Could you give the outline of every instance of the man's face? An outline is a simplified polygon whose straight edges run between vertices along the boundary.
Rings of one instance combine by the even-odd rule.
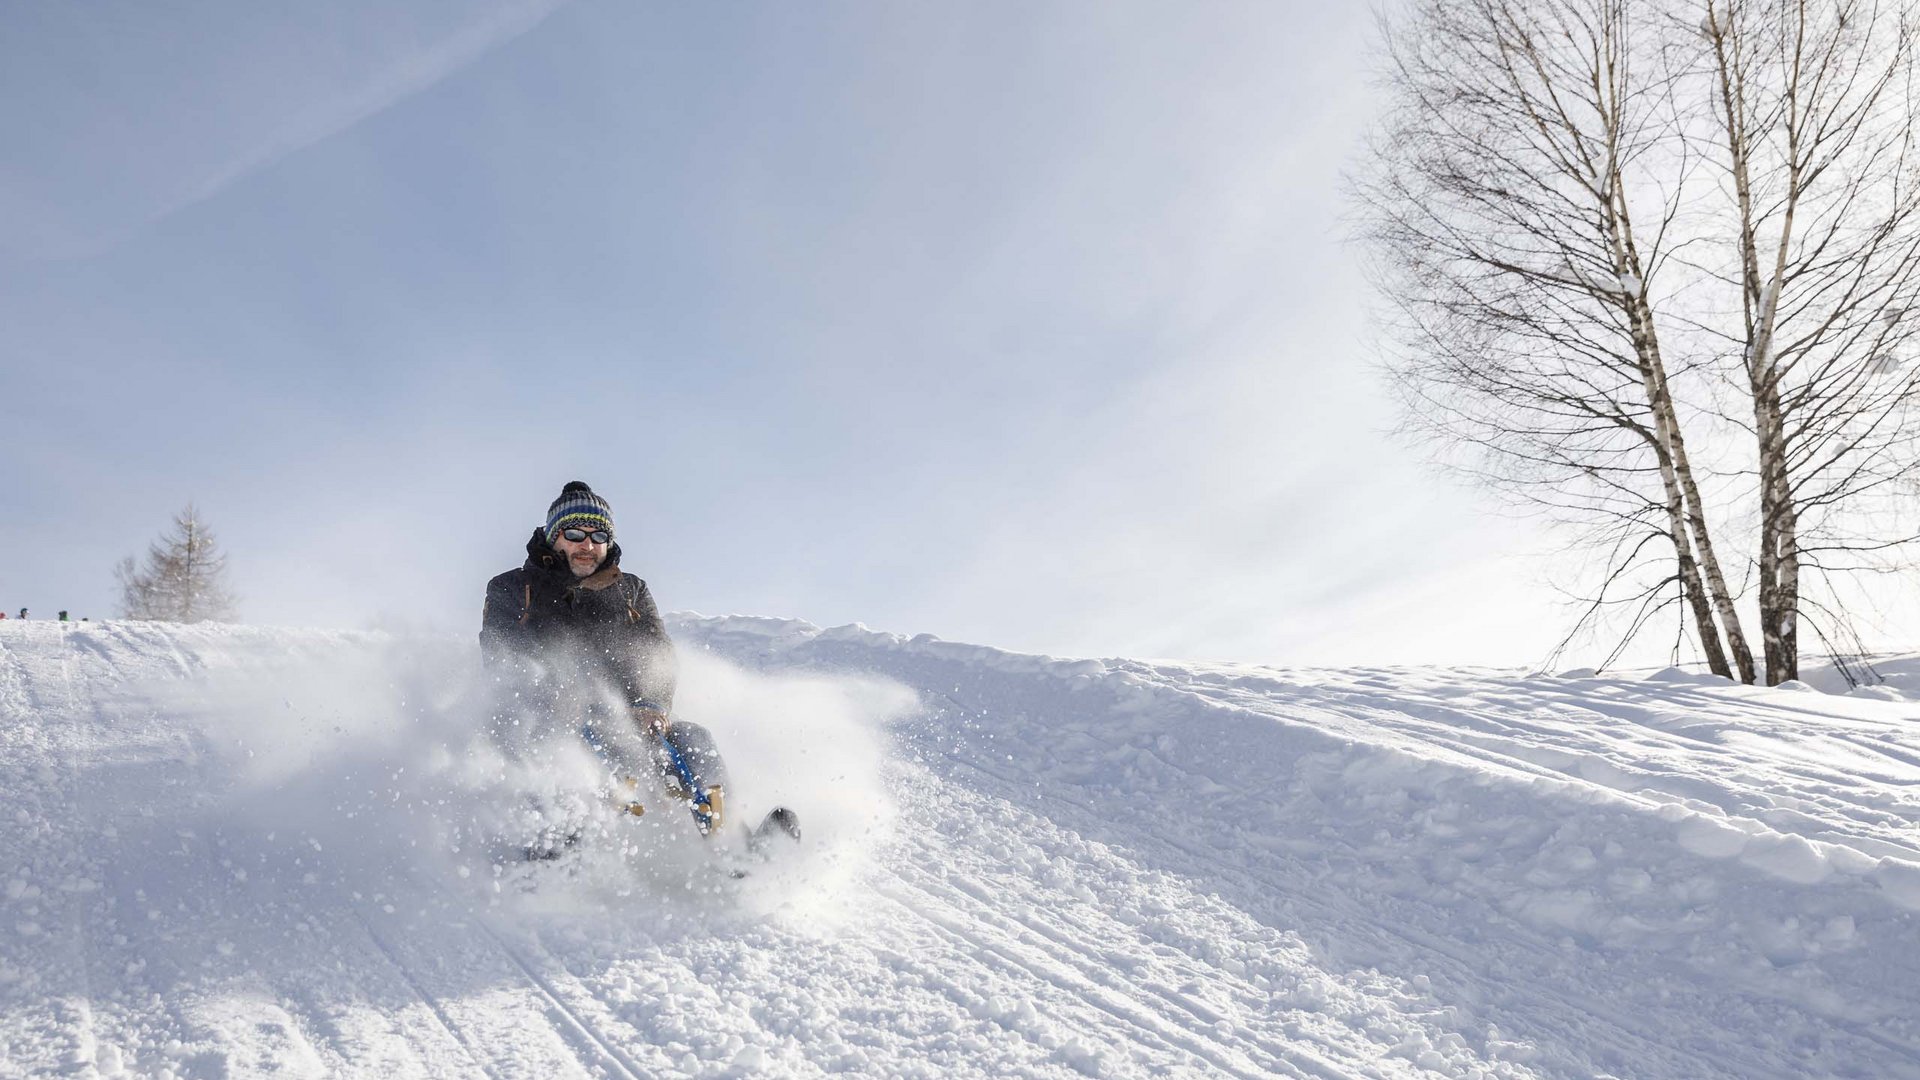
[[[553,544],[554,550],[568,560],[568,565],[576,578],[583,578],[592,574],[603,563],[608,551],[608,543],[597,543],[590,534],[578,541],[569,540],[563,532],[555,537]]]

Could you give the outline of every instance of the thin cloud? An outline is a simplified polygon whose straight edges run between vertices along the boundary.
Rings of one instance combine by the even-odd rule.
[[[534,0],[494,12],[477,24],[465,28],[426,52],[410,57],[378,74],[355,93],[330,101],[316,103],[305,115],[295,118],[270,140],[223,164],[171,206],[150,220],[156,220],[211,197],[240,179],[303,148],[340,133],[443,80],[494,49],[532,30],[570,0]]]
[[[23,256],[73,259],[94,256],[313,144],[333,137],[448,78],[492,51],[528,33],[565,5],[568,0],[507,0],[447,30],[386,23],[397,11],[343,15],[328,35],[294,26],[257,26],[232,20],[145,26],[133,12],[119,25],[81,19],[44,29],[37,55],[0,53],[0,62],[21,61],[25,69],[0,83],[19,82],[20,95],[0,111],[0,132],[21,154],[14,167],[0,172],[0,248]],[[97,71],[100,80],[78,78],[74,71]],[[419,48],[406,48],[410,36],[424,41]]]

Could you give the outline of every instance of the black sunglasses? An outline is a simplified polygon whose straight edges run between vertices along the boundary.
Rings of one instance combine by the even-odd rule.
[[[589,531],[577,528],[567,528],[562,530],[561,535],[570,542],[579,542],[590,539],[593,543],[603,545],[610,543],[612,533],[602,530]]]

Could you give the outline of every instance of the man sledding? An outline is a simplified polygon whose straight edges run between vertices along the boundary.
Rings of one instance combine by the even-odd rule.
[[[583,481],[568,482],[527,543],[525,563],[488,581],[480,638],[485,665],[522,698],[518,707],[546,713],[558,725],[574,729],[607,767],[616,803],[628,814],[643,814],[658,793],[686,803],[701,834],[712,836],[726,820],[727,782],[725,766],[709,732],[700,725],[671,719],[676,676],[673,647],[645,581],[621,570],[611,507]],[[797,817],[778,807],[748,836],[755,844],[776,832],[799,838]]]

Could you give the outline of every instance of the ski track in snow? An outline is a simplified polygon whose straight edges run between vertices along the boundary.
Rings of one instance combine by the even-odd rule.
[[[1126,660],[1064,660],[775,619],[678,617],[681,646],[766,679],[886,680],[911,689],[920,706],[885,722],[885,828],[800,804],[813,847],[798,868],[770,867],[730,891],[662,872],[609,878],[596,862],[494,868],[454,831],[475,792],[407,726],[458,713],[462,643],[337,632],[124,623],[0,623],[0,1076],[218,1077],[1095,1076],[1618,1078],[1920,1077],[1920,707],[1893,686],[1848,696],[1739,687],[1669,672],[1649,678],[1529,677],[1494,670],[1290,670]]]

